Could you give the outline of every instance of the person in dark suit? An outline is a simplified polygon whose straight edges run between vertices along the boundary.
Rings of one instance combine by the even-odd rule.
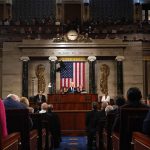
[[[53,106],[52,104],[48,106],[48,110],[47,111],[44,115],[44,118],[47,122],[48,120],[49,128],[50,133],[51,131],[52,139],[52,147],[57,148],[59,147],[61,140],[61,130],[60,121],[58,116],[57,113],[53,112]]]
[[[13,94],[9,94],[6,98],[6,99],[3,100],[4,105],[6,110],[9,109],[27,109],[27,105],[26,107],[23,103],[20,102],[20,97],[17,95]],[[32,128],[33,124],[32,120],[29,116],[29,124],[30,130]]]
[[[140,90],[138,89],[140,88],[134,87],[130,88],[129,89],[127,92],[127,100],[125,105],[124,103],[124,105],[120,107],[120,109],[123,108],[149,108],[149,106],[145,104],[144,105],[141,101],[142,95]],[[120,117],[120,110],[116,116],[113,126],[113,129],[111,130],[115,131],[119,131],[120,125],[119,127]]]
[[[41,91],[36,95],[34,97],[34,104],[35,102],[34,112],[39,112],[41,109],[41,104],[45,102],[46,102],[46,98],[44,94],[43,95],[43,91]]]
[[[46,98],[44,94],[43,95],[43,91],[41,91],[34,97],[35,103],[39,103],[40,104],[46,102]]]
[[[124,108],[131,108],[129,107],[133,108],[131,107],[136,108],[140,108],[138,107],[143,108],[149,108],[149,106],[145,104],[144,105],[141,101],[142,97],[141,91],[138,89],[140,88],[134,87],[130,88],[129,89],[127,92],[127,100],[126,104],[121,107]]]
[[[67,93],[78,93],[77,90],[77,88],[75,88],[75,84],[76,83],[72,82],[71,81],[70,86],[67,91]]]
[[[97,102],[93,102],[92,105],[92,110],[88,112],[87,111],[85,123],[86,123],[87,141],[88,139],[87,143],[88,149],[91,150],[92,148],[94,139],[96,135],[97,127],[97,126],[99,122],[99,117],[98,104]]]
[[[144,134],[150,135],[150,109],[149,112],[147,114],[146,118],[144,119],[143,126],[143,130]]]
[[[6,109],[26,109],[26,106],[20,102],[20,99],[17,95],[13,94],[9,94],[3,101],[4,105]]]

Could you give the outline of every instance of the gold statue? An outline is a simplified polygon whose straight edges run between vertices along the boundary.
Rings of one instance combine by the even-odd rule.
[[[110,69],[108,65],[104,64],[102,64],[100,68],[101,73],[100,80],[100,91],[101,89],[102,93],[107,94],[108,92],[108,78],[110,71]]]
[[[45,66],[41,64],[39,64],[38,66],[37,64],[36,71],[36,75],[38,79],[38,94],[40,91],[45,92],[46,83],[45,82],[45,75],[44,77],[45,73]]]

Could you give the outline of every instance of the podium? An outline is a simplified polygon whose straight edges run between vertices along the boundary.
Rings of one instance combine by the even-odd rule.
[[[91,105],[93,101],[97,101],[98,99],[98,95],[96,94],[48,94],[47,97],[47,103],[52,104],[53,104],[54,108],[54,111],[59,115],[61,126],[62,134],[65,135],[84,135],[85,133],[85,116],[87,111],[91,110]]]

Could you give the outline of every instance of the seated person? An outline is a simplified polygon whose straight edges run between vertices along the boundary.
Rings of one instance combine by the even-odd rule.
[[[78,88],[77,86],[77,93],[86,93],[86,90],[84,89],[82,84],[80,84]]]
[[[7,98],[3,100],[4,105],[6,110],[9,109],[27,109],[27,108],[24,104],[20,102],[20,97],[14,94],[10,94],[6,97]],[[32,120],[29,116],[29,122],[30,130],[32,128],[33,124]]]
[[[48,104],[46,103],[42,103],[41,106],[41,111],[40,109],[39,113],[46,113],[48,109]]]
[[[124,105],[120,107],[120,109],[123,108],[148,108],[150,107],[146,105],[141,102],[142,96],[140,89],[136,87],[133,87],[129,88],[126,95],[127,99],[125,104]],[[116,115],[115,121],[114,121],[112,129],[114,131],[119,131],[120,127],[120,111],[118,111],[118,113]]]
[[[67,93],[77,93],[77,88],[75,88],[75,84],[76,83],[72,82],[71,81],[70,86],[67,91]]]
[[[10,94],[4,99],[3,103],[4,101],[4,105],[6,109],[26,109],[26,106],[24,104],[20,103],[20,99],[19,96],[18,96],[14,94]]]
[[[60,92],[60,94],[66,94],[68,90],[66,87],[61,87]]]
[[[30,113],[34,113],[34,109],[33,108],[29,106],[29,100],[25,97],[21,97],[20,99],[21,100],[19,101],[27,107],[27,110],[28,108]]]

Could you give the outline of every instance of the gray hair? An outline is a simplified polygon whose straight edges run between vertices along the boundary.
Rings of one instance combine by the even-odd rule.
[[[14,94],[8,94],[7,97],[8,99],[9,97],[16,101],[20,102],[20,97],[18,95]]]

